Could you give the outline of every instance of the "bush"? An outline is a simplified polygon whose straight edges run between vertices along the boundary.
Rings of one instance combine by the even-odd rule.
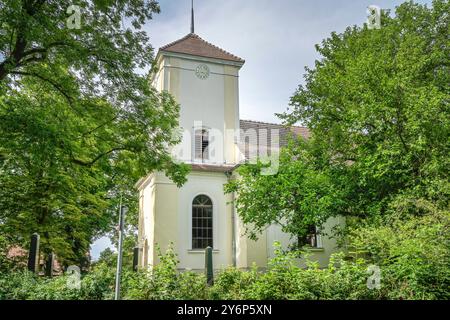
[[[213,286],[209,287],[203,274],[188,272],[178,272],[177,267],[177,257],[171,247],[164,255],[159,251],[160,264],[156,265],[152,270],[135,272],[124,270],[122,278],[122,299],[172,300],[183,299],[332,299],[342,300],[352,299],[449,299],[450,275],[449,264],[449,215],[447,211],[433,210],[421,216],[398,216],[383,224],[353,227],[349,232],[347,240],[353,250],[345,254],[341,252],[333,255],[327,268],[320,269],[315,262],[307,261],[307,268],[299,268],[297,252],[283,252],[278,244],[275,250],[276,255],[269,263],[268,269],[262,273],[254,267],[250,270],[246,271],[230,267],[218,273]],[[49,279],[36,276],[26,271],[4,273],[0,274],[0,299],[112,299],[114,295],[115,268],[111,268],[107,263],[99,263],[87,274],[82,277],[80,290],[71,289],[67,287],[68,276],[60,276]],[[372,264],[381,267],[381,287],[377,289],[369,289],[367,285],[369,275],[368,268]]]
[[[0,300],[20,300],[29,299],[29,292],[35,288],[38,283],[38,279],[31,273],[27,271],[20,271],[16,272],[5,272],[0,274]]]
[[[450,241],[450,215],[448,211],[438,210],[428,203],[427,213],[419,216],[399,215],[393,218],[387,223],[377,226],[365,226],[354,229],[350,234],[349,239],[353,247],[355,256],[363,254],[367,262],[379,265],[382,271],[383,297],[389,299],[450,299],[450,293]],[[419,206],[425,204],[419,201]]]
[[[115,281],[115,276],[116,268],[112,268],[105,263],[100,263],[95,266],[91,271],[85,275],[82,279],[80,294],[80,299],[89,300],[109,300],[114,299]],[[125,279],[129,271],[124,271],[123,276]]]
[[[209,296],[211,299],[230,300],[238,300],[245,299],[248,294],[246,290],[257,280],[260,276],[255,265],[251,270],[247,271],[240,270],[236,268],[230,267],[218,273],[213,285],[209,291]]]
[[[109,277],[96,270],[82,277],[80,289],[72,288],[68,286],[69,276],[65,275],[48,278],[38,276],[28,271],[24,270],[19,272],[5,273],[0,275],[0,300],[91,300],[112,299],[114,292],[114,277]]]
[[[383,299],[449,299],[450,277],[449,212],[435,209],[419,216],[403,215],[392,216],[389,220],[377,225],[358,226],[352,229],[347,239],[353,249],[349,254],[337,253],[333,255],[327,268],[321,270],[315,262],[307,261],[307,268],[300,268],[296,260],[296,253],[284,253],[276,246],[276,257],[270,261],[268,271],[259,274],[256,270],[242,271],[231,268],[219,273],[214,286],[210,290],[210,297],[217,299]],[[367,283],[371,273],[367,271],[370,265],[377,265],[381,270],[380,288],[369,289]]]
[[[207,299],[206,286],[206,280],[203,274],[188,272],[184,272],[180,273],[177,269],[178,259],[171,246],[163,255],[158,247],[157,249],[160,263],[154,267],[151,271],[141,271],[133,274],[129,274],[125,280],[124,291],[124,299],[130,299],[160,300],[199,299]]]

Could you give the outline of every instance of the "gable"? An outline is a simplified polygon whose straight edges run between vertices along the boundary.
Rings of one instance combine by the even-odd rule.
[[[160,48],[158,52],[169,52],[185,54],[209,58],[231,61],[241,63],[246,61],[214,45],[204,40],[200,37],[193,33],[191,33],[178,40],[168,44]]]

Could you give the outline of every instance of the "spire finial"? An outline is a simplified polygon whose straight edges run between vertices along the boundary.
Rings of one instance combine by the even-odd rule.
[[[194,9],[193,0],[191,0],[191,33],[194,33]]]

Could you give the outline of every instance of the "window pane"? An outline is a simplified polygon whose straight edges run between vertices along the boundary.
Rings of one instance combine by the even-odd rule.
[[[205,195],[200,195],[193,199],[192,208],[192,249],[204,249],[208,246],[212,247],[213,243],[213,226],[212,219],[213,215],[212,208],[212,202],[210,198]]]

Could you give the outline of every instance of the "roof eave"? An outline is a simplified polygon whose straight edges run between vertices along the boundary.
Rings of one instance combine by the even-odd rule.
[[[182,58],[192,60],[208,62],[212,63],[230,65],[235,66],[240,68],[245,64],[245,60],[232,60],[215,58],[197,55],[195,55],[184,53],[175,52],[171,51],[167,51],[160,49],[158,52],[155,60],[158,61],[164,56]]]

